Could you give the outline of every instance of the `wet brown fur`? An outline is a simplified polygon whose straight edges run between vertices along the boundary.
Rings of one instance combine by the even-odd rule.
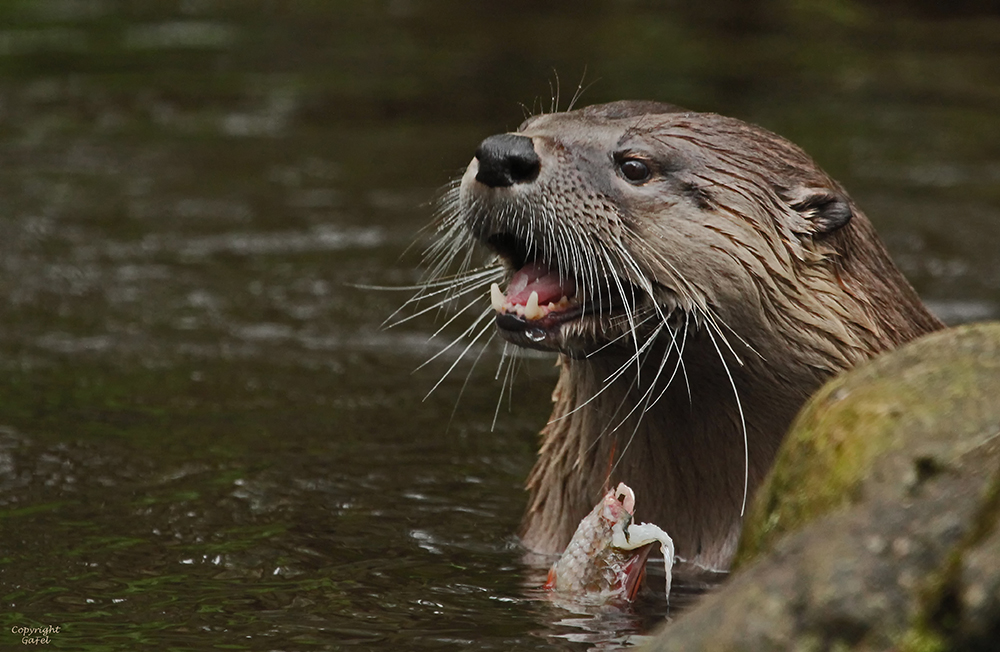
[[[529,239],[560,268],[578,275],[593,297],[607,267],[640,293],[633,306],[636,315],[654,315],[657,304],[664,317],[642,325],[604,313],[564,327],[545,347],[562,351],[552,419],[542,432],[539,459],[527,482],[530,500],[522,531],[523,543],[532,550],[557,553],[565,546],[579,521],[601,497],[604,487],[624,481],[634,489],[640,506],[635,518],[661,526],[674,538],[679,556],[709,568],[725,569],[729,564],[740,530],[745,476],[751,496],[770,466],[791,419],[810,394],[834,374],[940,326],[893,264],[869,221],[840,187],[798,147],[763,129],[720,115],[688,112],[655,103],[622,102],[530,118],[517,133],[531,137],[542,162],[540,178],[522,187],[494,189],[477,184],[468,173],[454,200],[463,229],[483,243],[504,230]],[[657,176],[647,184],[630,186],[614,176],[615,156],[649,155]],[[623,374],[605,388],[607,378],[629,362],[643,342],[655,336],[640,359],[654,362]],[[601,349],[630,329],[635,333]],[[608,458],[616,461],[608,478]],[[849,210],[849,222],[837,222]]]

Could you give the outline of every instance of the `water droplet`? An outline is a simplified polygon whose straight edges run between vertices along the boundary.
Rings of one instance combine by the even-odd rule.
[[[534,328],[536,329],[530,329],[525,332],[526,337],[533,342],[540,342],[546,338],[546,333],[541,329]]]

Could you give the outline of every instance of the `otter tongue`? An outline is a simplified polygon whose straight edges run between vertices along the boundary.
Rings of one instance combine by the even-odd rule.
[[[539,261],[535,261],[527,264],[515,273],[512,278],[505,294],[507,300],[516,305],[526,305],[532,292],[538,292],[538,303],[543,306],[551,302],[558,302],[563,296],[572,297],[576,291],[574,280],[568,277],[561,277],[558,271]]]

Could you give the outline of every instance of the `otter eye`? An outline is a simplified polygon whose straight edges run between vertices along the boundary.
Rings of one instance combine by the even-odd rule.
[[[649,167],[644,161],[637,159],[625,159],[619,163],[619,168],[623,176],[628,180],[632,182],[641,182],[647,180],[652,175]]]

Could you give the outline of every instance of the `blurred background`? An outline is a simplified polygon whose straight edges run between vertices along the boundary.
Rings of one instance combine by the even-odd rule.
[[[742,118],[782,134],[802,146],[851,193],[882,234],[895,259],[934,311],[951,324],[1000,316],[1000,11],[993,1],[716,0],[694,3],[632,0],[478,3],[455,0],[4,0],[0,5],[0,624],[0,648],[22,644],[11,627],[60,626],[50,645],[72,650],[567,649],[613,649],[637,640],[666,614],[664,605],[648,600],[630,614],[572,613],[540,599],[538,574],[524,568],[515,535],[525,499],[522,489],[547,412],[554,373],[551,358],[528,358],[498,412],[497,348],[487,347],[465,385],[471,364],[461,364],[425,399],[455,358],[447,355],[414,372],[461,328],[433,340],[433,315],[385,331],[379,326],[409,295],[360,287],[413,285],[438,189],[460,173],[485,135],[515,129],[527,113],[564,107],[582,84],[582,105],[620,99],[653,99]]]

